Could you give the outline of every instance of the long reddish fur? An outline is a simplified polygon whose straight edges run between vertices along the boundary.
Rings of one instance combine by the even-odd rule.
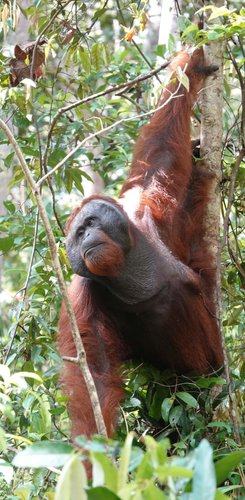
[[[182,53],[175,59],[171,68],[173,72],[178,66],[185,70],[190,82],[190,93],[175,79],[162,94],[159,107],[169,98],[171,92],[175,94],[166,106],[156,111],[149,124],[143,127],[135,146],[131,170],[120,195],[123,208],[127,213],[127,192],[134,187],[140,187],[138,217],[140,221],[145,207],[149,208],[159,228],[160,233],[174,255],[196,272],[201,282],[201,292],[199,296],[193,296],[193,304],[190,308],[190,296],[176,298],[167,330],[173,335],[179,355],[179,366],[175,367],[181,371],[185,360],[185,368],[194,369],[200,373],[208,372],[211,368],[207,363],[207,354],[212,358],[214,365],[222,365],[222,354],[212,298],[215,284],[215,268],[204,238],[203,216],[208,200],[210,179],[197,165],[193,170],[190,137],[190,119],[192,107],[203,81],[203,75],[195,71],[196,66],[203,64],[203,52],[199,49],[190,57],[187,51]],[[127,358],[127,347],[120,336],[116,321],[110,318],[101,310],[98,291],[91,280],[75,276],[69,290],[70,297],[74,308],[79,329],[85,348],[88,362],[95,380],[108,433],[112,434],[116,421],[119,402],[123,397],[122,382],[118,370],[122,361]],[[88,394],[80,371],[74,364],[65,362],[63,378],[69,399],[69,408],[72,420],[72,436],[83,434],[88,436],[96,432],[96,428]],[[76,354],[64,305],[62,305],[59,327],[59,350],[61,355],[72,356]],[[192,348],[189,324],[195,325],[195,318],[204,323],[203,330]],[[178,325],[178,307],[182,307],[185,321]],[[73,212],[67,224],[68,232],[72,221],[82,207]],[[171,359],[171,350],[165,355]],[[87,203],[90,198],[83,201],[82,206]],[[95,196],[91,199],[103,198]]]

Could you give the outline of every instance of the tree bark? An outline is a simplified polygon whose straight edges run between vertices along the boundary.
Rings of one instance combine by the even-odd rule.
[[[210,198],[206,215],[206,238],[213,256],[213,261],[217,271],[217,284],[214,299],[216,306],[216,312],[221,338],[224,356],[224,370],[228,391],[229,403],[231,418],[234,428],[234,435],[238,444],[241,444],[235,398],[235,394],[225,343],[222,320],[221,274],[221,253],[222,247],[220,233],[221,233],[220,216],[221,199],[220,192],[222,153],[223,123],[223,62],[225,46],[225,42],[219,41],[205,46],[205,58],[207,64],[211,64],[218,65],[219,70],[205,80],[205,88],[202,94],[201,107],[202,114],[201,131],[201,145],[200,152],[203,163],[206,170],[212,177],[212,182],[210,188]],[[218,7],[223,5],[223,0],[215,0],[214,5]]]
[[[206,172],[210,174],[212,178],[210,189],[210,198],[206,215],[206,238],[213,256],[213,260],[217,270],[217,288],[214,299],[216,304],[217,317],[220,317],[219,304],[220,274],[220,193],[221,171],[222,149],[223,125],[223,64],[224,46],[223,42],[216,42],[205,47],[205,55],[206,63],[212,65],[217,65],[219,69],[214,73],[206,78],[205,83],[205,87],[202,93],[201,104],[202,117],[201,126],[201,136],[200,153]]]

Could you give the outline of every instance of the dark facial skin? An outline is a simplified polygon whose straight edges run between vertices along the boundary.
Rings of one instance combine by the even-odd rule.
[[[68,236],[66,245],[68,257],[75,273],[85,277],[91,277],[91,269],[86,263],[99,259],[100,263],[107,265],[107,271],[104,273],[105,277],[109,275],[108,267],[113,270],[117,264],[116,260],[121,261],[117,253],[117,247],[122,259],[122,255],[126,255],[131,246],[131,241],[129,233],[129,223],[127,218],[121,210],[114,205],[104,200],[92,200],[85,205],[74,219]],[[103,275],[103,269],[99,272],[94,274]],[[109,256],[113,252],[114,258]]]

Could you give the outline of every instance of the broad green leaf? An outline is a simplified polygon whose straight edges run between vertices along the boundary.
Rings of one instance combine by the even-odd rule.
[[[91,455],[91,460],[93,468],[93,485],[94,487],[106,485],[112,491],[116,492],[117,488],[117,479],[118,471],[116,467],[112,462],[104,453],[92,452]]]
[[[33,379],[41,383],[43,382],[41,377],[37,374],[32,372],[18,372],[11,375],[10,379],[10,383],[12,383],[18,385],[19,383],[19,379],[24,378],[28,378]]]
[[[217,377],[213,377],[205,378],[203,377],[196,380],[196,384],[201,388],[207,388],[211,386],[218,385],[223,385],[226,383],[225,379]]]
[[[225,7],[226,6],[218,7],[213,6],[211,16],[210,14],[209,21],[210,21],[217,18],[218,17],[225,16],[229,16],[233,13],[231,12],[235,12],[236,9],[234,9],[230,10]]]
[[[217,484],[218,485],[222,484],[227,478],[228,474],[232,471],[242,462],[245,457],[245,451],[240,450],[242,451],[235,451],[226,456],[219,460],[215,463],[215,468]]]
[[[120,498],[113,492],[107,488],[105,487],[96,487],[94,488],[89,489],[91,490],[87,490],[87,496],[88,500],[120,500]]]
[[[174,395],[177,397],[187,404],[189,406],[196,409],[200,407],[199,406],[198,402],[192,395],[187,392],[183,392],[185,391],[181,392],[178,392]]]
[[[62,160],[66,155],[65,151],[61,149],[57,149],[53,151],[52,152],[49,156],[48,161],[49,165],[53,167]]]
[[[88,51],[86,48],[80,47],[79,50],[79,54],[81,63],[83,68],[87,75],[88,74],[89,74],[91,70],[91,65],[90,56]]]
[[[169,414],[170,411],[174,402],[174,398],[165,398],[162,403],[161,408],[161,414],[163,419],[166,423],[168,422]]]
[[[34,468],[39,467],[48,467],[53,466],[57,467],[62,466],[68,461],[73,450],[72,446],[66,443],[61,442],[49,441],[41,441],[34,444],[21,451],[14,457],[13,461],[13,465],[20,467],[30,467]]]
[[[16,210],[16,209],[15,205],[9,200],[8,200],[4,202],[4,206],[5,206],[9,213],[14,214]]]
[[[85,468],[79,459],[76,455],[71,457],[64,467],[58,480],[54,500],[87,500],[87,495],[85,489],[87,485],[87,478]]]
[[[177,407],[172,408],[170,412],[169,418],[169,422],[172,427],[175,427],[179,421],[183,413],[183,408],[180,406],[175,406]]]
[[[95,43],[92,47],[91,51],[92,61],[93,65],[96,70],[99,70],[101,63],[101,44],[99,43]]]
[[[181,38],[187,37],[186,36],[190,33],[199,31],[198,30],[198,26],[196,24],[192,24],[190,25],[186,28],[182,34]]]
[[[215,31],[210,31],[206,34],[208,35],[208,40],[213,41],[217,40],[223,37],[223,32],[222,34]]]
[[[214,467],[213,460],[213,452],[211,447],[207,440],[203,439],[196,450],[196,461],[194,469],[194,474],[192,486],[192,500],[212,500],[215,498],[216,486],[216,480]]]
[[[6,253],[7,252],[14,246],[14,237],[10,236],[8,237],[1,237],[0,240],[0,252]]]
[[[142,493],[143,493],[142,498],[145,500],[165,500],[166,498],[165,494],[161,491],[159,487],[152,483],[151,482],[148,486],[144,487]]]
[[[18,185],[25,177],[23,172],[18,170],[14,173],[14,174],[11,180],[9,181],[8,186],[10,188],[17,184]]]

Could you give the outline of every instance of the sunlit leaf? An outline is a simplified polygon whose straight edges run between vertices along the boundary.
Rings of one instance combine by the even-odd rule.
[[[72,456],[66,464],[63,469],[57,483],[55,494],[55,500],[87,500],[87,495],[85,489],[87,485],[87,478],[85,469],[83,465],[77,456]]]
[[[18,467],[49,467],[54,466],[56,467],[63,466],[70,458],[71,453],[73,449],[72,446],[66,443],[51,441],[41,441],[34,444],[21,451],[14,457],[13,464]]]

